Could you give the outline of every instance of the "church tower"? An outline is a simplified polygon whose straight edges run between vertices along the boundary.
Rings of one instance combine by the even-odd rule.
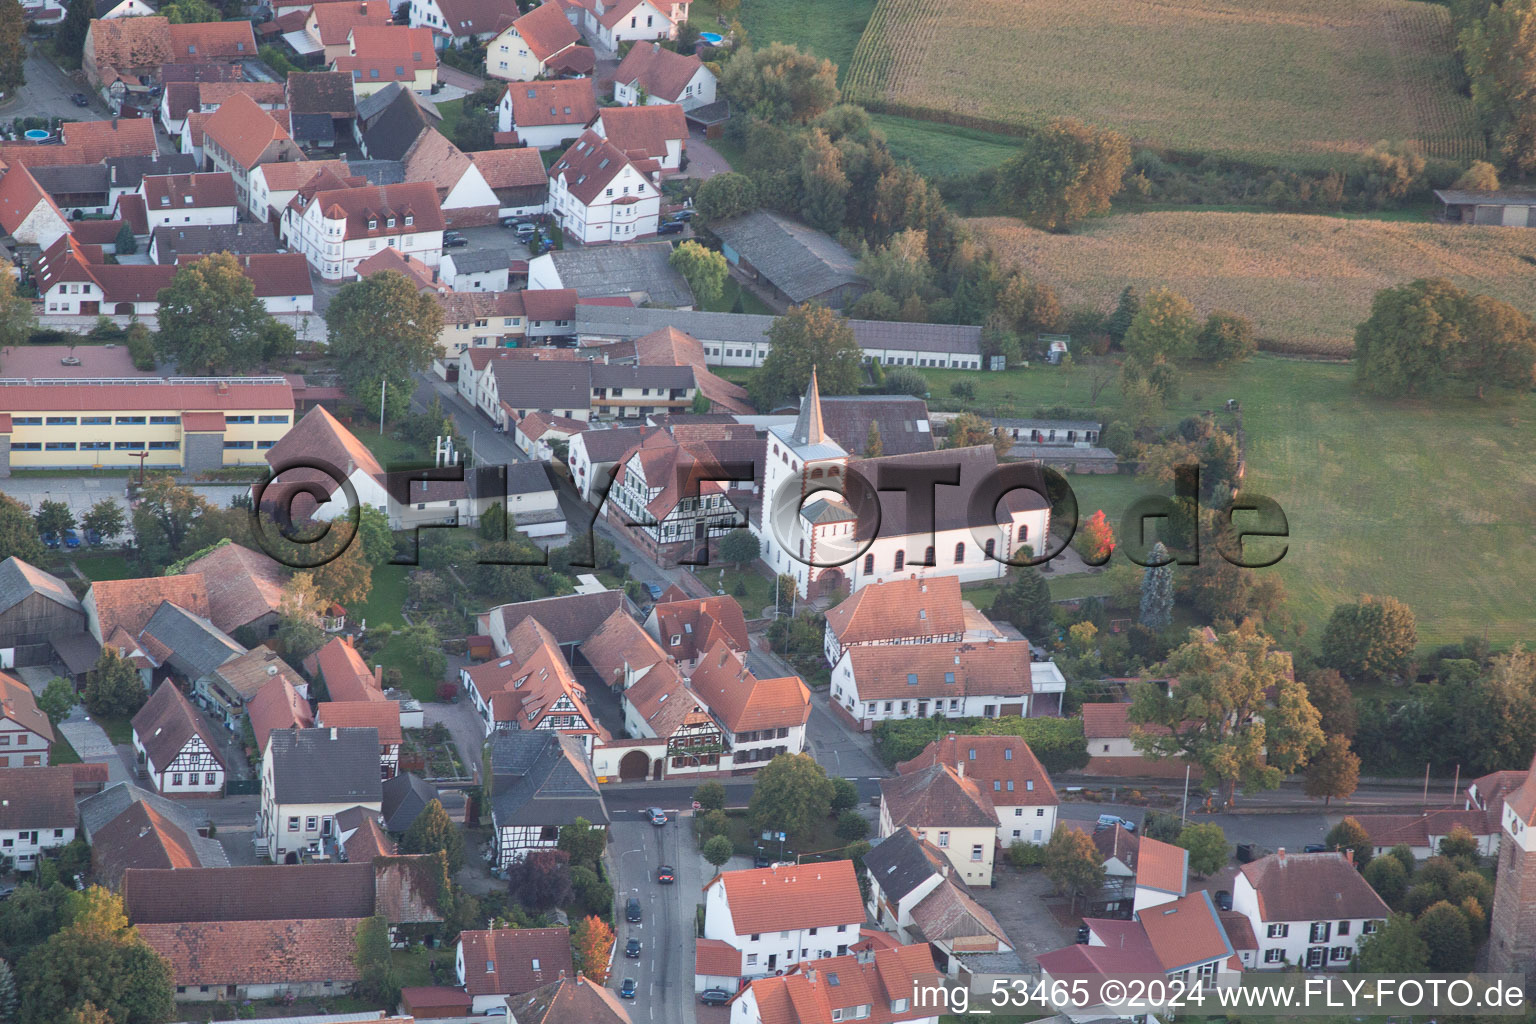
[[[755,526],[763,548],[763,559],[775,572],[795,576],[801,596],[808,596],[819,571],[805,561],[815,537],[800,510],[806,496],[817,489],[830,486],[840,490],[843,470],[849,460],[849,453],[825,432],[816,371],[814,366],[794,424],[769,428],[765,446],[764,487],[759,519]]]
[[[1497,870],[1489,946],[1490,970],[1499,973],[1518,973],[1527,976],[1527,987],[1536,976],[1536,759],[1532,765],[1523,783],[1506,797],[1503,806]]]

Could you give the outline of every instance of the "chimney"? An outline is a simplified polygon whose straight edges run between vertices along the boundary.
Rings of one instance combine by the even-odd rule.
[[[1348,864],[1353,865],[1353,848],[1344,848],[1343,854],[1345,859]]]
[[[382,689],[382,664],[376,664],[373,668],[373,678],[375,685]]]
[[[960,761],[957,765],[956,770],[959,777],[963,779],[965,776],[965,761]]]
[[[109,168],[109,180],[111,184],[115,184],[117,180],[117,166],[113,163]]]
[[[1286,852],[1284,847],[1277,848],[1277,855],[1279,862],[1283,864],[1285,860]]]
[[[338,739],[338,730],[335,726],[330,729],[330,738],[333,742]]]

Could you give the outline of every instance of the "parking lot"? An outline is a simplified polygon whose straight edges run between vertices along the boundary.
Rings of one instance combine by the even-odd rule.
[[[127,516],[129,511],[126,496],[126,486],[130,473],[89,475],[74,477],[36,476],[16,476],[0,479],[0,492],[34,509],[44,501],[63,501],[79,521],[96,503],[104,499],[111,499],[121,506]],[[198,484],[190,485],[193,491],[216,507],[227,507],[234,496],[248,490],[248,486],[235,484]],[[131,516],[124,534],[116,539],[119,544],[132,539]]]

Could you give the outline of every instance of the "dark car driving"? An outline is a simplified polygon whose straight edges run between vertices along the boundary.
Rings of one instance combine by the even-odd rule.
[[[642,919],[642,913],[640,901],[636,898],[632,897],[627,900],[626,907],[626,921],[633,923],[639,923]]]
[[[675,881],[675,876],[674,869],[668,865],[660,865],[657,871],[657,881],[661,884],[673,884]]]
[[[635,938],[630,938],[627,942],[625,947],[624,954],[626,958],[638,959],[642,948],[639,940]]]
[[[622,983],[619,992],[621,997],[627,999],[634,999],[636,995],[637,987],[635,980],[631,978],[625,978]]]

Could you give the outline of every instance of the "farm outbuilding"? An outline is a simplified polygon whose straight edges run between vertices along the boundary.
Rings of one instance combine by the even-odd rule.
[[[869,285],[857,274],[855,257],[832,237],[791,219],[766,210],[756,210],[711,226],[711,230],[722,240],[722,252],[729,263],[784,304],[801,304],[813,301],[840,310],[868,291]]]
[[[1434,191],[1434,196],[1443,203],[1442,219],[1448,222],[1481,225],[1524,227],[1536,227],[1536,190],[1512,190],[1480,191],[1447,189]]]

